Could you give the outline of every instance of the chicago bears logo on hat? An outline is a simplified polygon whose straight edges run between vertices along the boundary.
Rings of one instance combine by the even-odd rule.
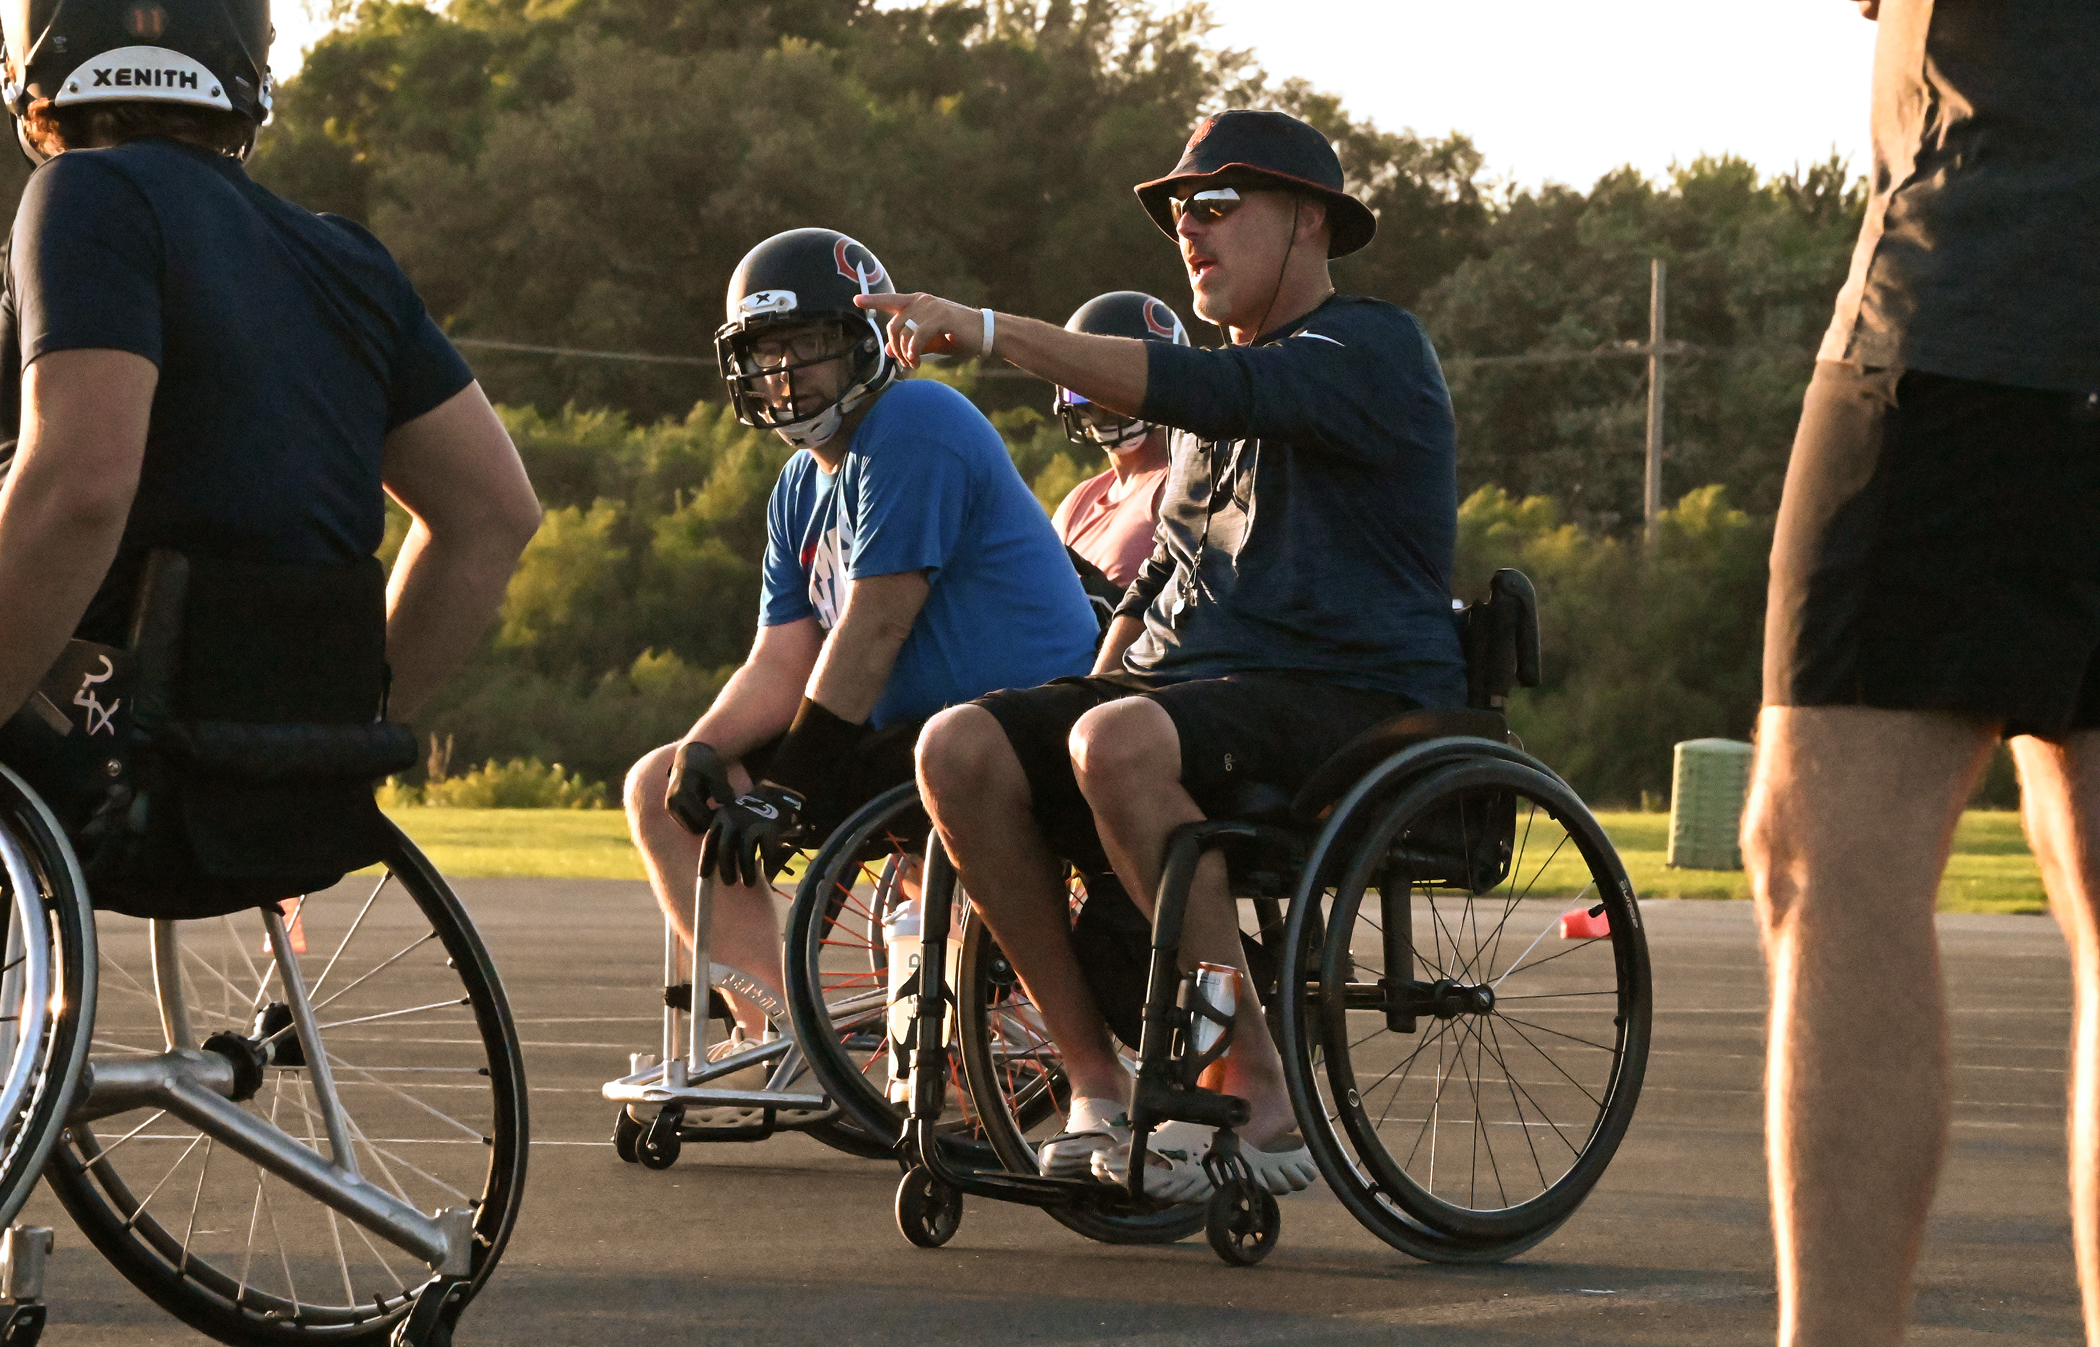
[[[1184,153],[1191,151],[1208,136],[1213,129],[1217,121],[1216,116],[1208,116],[1199,121],[1185,147]]]
[[[834,248],[834,260],[839,275],[848,280],[866,286],[872,286],[883,281],[885,277],[883,268],[870,251],[856,241],[842,236],[836,242]],[[865,263],[849,261],[849,249],[857,250],[861,258],[865,259]]]
[[[1165,304],[1156,298],[1148,298],[1142,308],[1142,316],[1148,330],[1167,341],[1175,341],[1181,330],[1179,320]]]

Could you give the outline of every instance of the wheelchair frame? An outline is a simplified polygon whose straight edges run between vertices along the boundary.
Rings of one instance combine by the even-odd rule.
[[[678,972],[678,937],[674,924],[666,917],[664,962],[666,997],[660,1054],[636,1053],[630,1056],[630,1074],[605,1083],[602,1096],[622,1106],[614,1136],[625,1157],[657,1169],[674,1164],[683,1141],[733,1142],[762,1140],[779,1130],[802,1130],[835,1122],[839,1112],[828,1095],[786,1088],[809,1073],[786,1002],[749,973],[711,959],[715,875],[703,873],[696,882],[693,912],[695,940],[687,962],[689,1006],[673,1005],[669,993]],[[719,993],[727,991],[758,1006],[770,1021],[770,1036],[749,1048],[709,1061],[710,1024],[729,1015]],[[680,1116],[687,1106],[761,1109],[762,1122],[746,1127],[684,1128]],[[765,1087],[758,1089],[711,1089],[706,1082],[755,1065],[772,1067]],[[629,1131],[628,1105],[656,1106],[660,1112],[648,1126]],[[857,1012],[883,1005],[885,995],[878,989],[832,1009]],[[822,1110],[824,1116],[780,1125],[773,1116],[778,1109]]]
[[[149,921],[150,977],[163,1051],[114,1055],[87,1052],[97,1026],[98,941],[79,862],[48,808],[16,773],[0,766],[0,792],[11,796],[34,836],[23,839],[0,819],[0,867],[13,894],[0,999],[24,1013],[0,1018],[0,1047],[12,1061],[0,1100],[14,1119],[40,1062],[24,1041],[53,1035],[40,1083],[65,1104],[14,1137],[0,1219],[11,1219],[54,1156],[59,1136],[80,1128],[95,1156],[83,1167],[66,1155],[67,1186],[51,1181],[88,1236],[115,1262],[112,1231],[95,1227],[79,1206],[91,1169],[161,1115],[172,1117],[292,1188],[430,1269],[430,1280],[400,1296],[353,1311],[347,1325],[386,1327],[392,1347],[443,1347],[466,1300],[491,1271],[509,1235],[522,1185],[526,1144],[525,1090],[514,1028],[495,972],[456,896],[400,832],[388,870],[335,951],[339,959],[384,889],[399,879],[430,931],[329,998],[335,1000],[432,939],[440,942],[450,968],[475,960],[467,997],[347,1021],[355,1024],[471,1004],[482,1046],[503,1053],[502,1083],[491,1079],[499,1114],[488,1173],[506,1200],[423,1211],[389,1190],[395,1176],[364,1174],[354,1148],[363,1143],[383,1168],[388,1152],[373,1148],[345,1109],[316,1007],[283,913],[274,905],[260,908],[269,959],[248,1011],[259,1010],[274,981],[282,987],[284,1024],[270,1031],[212,1034],[199,1044],[182,970],[183,944],[176,920]],[[15,1347],[35,1344],[42,1325],[41,1271],[50,1231],[15,1225],[0,1244],[0,1290],[12,1303],[0,1321],[0,1339]],[[324,1138],[307,1144],[240,1103],[256,1094],[269,1067],[302,1070]],[[228,1341],[262,1339],[271,1316],[250,1309],[245,1271],[232,1310],[255,1320],[225,1328]],[[141,1282],[141,1289],[196,1327],[220,1335],[200,1318],[223,1312]],[[95,1121],[144,1108],[159,1111],[106,1148],[91,1133]],[[122,1229],[129,1231],[159,1188],[138,1201],[111,1170],[114,1193],[85,1200],[108,1215],[110,1194],[135,1204]],[[176,1275],[204,1283],[209,1261],[192,1264],[186,1236]],[[79,969],[72,1004],[67,1003],[63,965]],[[272,1057],[288,1035],[299,1056]],[[48,869],[41,877],[27,846],[36,845]],[[196,1184],[201,1201],[209,1156]],[[441,916],[423,907],[434,893]]]
[[[1226,845],[1250,846],[1298,870],[1278,963],[1277,1015],[1293,1110],[1311,1140],[1320,1103],[1289,1064],[1310,1059],[1308,996],[1288,970],[1304,966],[1318,906],[1364,806],[1380,791],[1386,800],[1456,764],[1484,760],[1508,763],[1570,802],[1599,839],[1593,818],[1549,767],[1506,743],[1470,734],[1450,734],[1405,744],[1374,762],[1340,792],[1308,852],[1302,835],[1250,819],[1213,819],[1181,826],[1169,838],[1153,915],[1150,964],[1133,1101],[1130,1175],[1125,1185],[987,1169],[973,1164],[938,1132],[947,1069],[944,1022],[958,992],[923,998],[912,1024],[909,1109],[898,1157],[906,1172],[896,1194],[896,1220],[908,1240],[925,1248],[945,1244],[959,1226],[963,1195],[1111,1218],[1158,1212],[1163,1205],[1144,1193],[1146,1144],[1163,1122],[1182,1121],[1217,1129],[1204,1165],[1214,1186],[1206,1221],[1210,1244],[1226,1263],[1249,1266],[1265,1257],[1278,1239],[1281,1212],[1242,1159],[1236,1131],[1250,1116],[1246,1101],[1201,1087],[1188,1032],[1193,1016],[1206,1012],[1180,970],[1179,947],[1189,888],[1204,852]],[[1589,1156],[1589,1177],[1515,1235],[1490,1231],[1493,1222],[1454,1222],[1461,1230],[1435,1229],[1410,1211],[1393,1218],[1338,1181],[1347,1165],[1315,1150],[1322,1169],[1354,1215],[1382,1239],[1419,1258],[1456,1262],[1498,1261],[1544,1238],[1570,1216],[1623,1137],[1646,1063],[1648,977],[1637,904],[1606,838],[1603,866],[1617,891],[1607,901],[1627,917],[1627,940],[1613,943],[1615,975],[1623,988],[1630,978],[1637,1013],[1617,1017],[1625,1061],[1614,1055],[1614,1094],[1570,1168],[1539,1197],[1541,1203]],[[1413,1032],[1418,1021],[1491,1012],[1499,983],[1416,978],[1411,925],[1414,877],[1394,900],[1379,881],[1385,973],[1370,984],[1349,978],[1339,1011],[1376,1011],[1395,1030]],[[1488,602],[1454,614],[1467,655],[1472,706],[1500,713],[1512,686],[1540,681],[1536,607],[1530,584],[1519,572],[1502,571],[1493,578]],[[927,843],[925,967],[942,970],[957,873],[935,833]],[[1250,896],[1271,906],[1278,883],[1272,869]],[[1471,889],[1477,857],[1467,842],[1459,860]],[[1576,842],[1596,884],[1599,860]],[[1274,936],[1272,911],[1261,911],[1264,941]],[[1448,857],[1431,857],[1428,873],[1450,864]]]

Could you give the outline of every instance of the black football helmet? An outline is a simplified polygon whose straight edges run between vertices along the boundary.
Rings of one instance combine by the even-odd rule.
[[[271,111],[272,83],[266,58],[273,35],[267,0],[0,0],[0,30],[4,30],[5,64],[0,90],[17,122],[36,101],[48,98],[57,108],[110,101],[164,102],[234,112],[260,125]],[[35,162],[44,157],[24,140],[24,149]]]
[[[1166,342],[1184,347],[1191,344],[1182,321],[1172,307],[1151,295],[1133,291],[1115,291],[1100,295],[1084,303],[1064,324],[1067,331]],[[1052,409],[1062,418],[1069,440],[1110,450],[1129,447],[1143,440],[1153,428],[1149,422],[1118,416],[1063,387],[1056,388]]]
[[[739,420],[748,425],[775,430],[787,443],[804,448],[824,444],[837,433],[846,416],[882,391],[898,372],[885,347],[881,314],[853,306],[856,295],[896,293],[886,270],[870,250],[850,237],[830,229],[804,228],[779,233],[754,247],[738,264],[727,289],[727,320],[715,337],[719,367]],[[829,353],[782,352],[779,362],[765,368],[752,352],[758,341],[787,329],[827,324],[839,333]],[[843,359],[852,362],[841,393],[812,411],[795,392],[796,371]],[[786,407],[775,407],[767,395],[767,383],[784,378],[787,382]]]

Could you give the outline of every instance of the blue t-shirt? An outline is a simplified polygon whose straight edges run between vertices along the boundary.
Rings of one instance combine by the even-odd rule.
[[[826,473],[808,451],[799,451],[784,465],[769,502],[761,623],[773,627],[813,616],[827,634],[837,624],[849,580],[921,570],[928,572],[930,590],[869,721],[876,727],[908,722],[1001,688],[1030,687],[1090,669],[1098,624],[1049,519],[1020,478],[998,433],[958,391],[928,379],[899,383],[882,394],[857,427],[839,471]]]
[[[80,631],[92,639],[119,641],[136,567],[151,546],[234,560],[342,564],[373,555],[382,541],[381,442],[387,431],[438,406],[471,382],[472,373],[436,326],[384,245],[357,225],[287,204],[250,180],[238,161],[200,148],[158,139],[60,154],[32,173],[15,218],[0,301],[0,468],[12,457],[22,368],[47,352],[98,347],[133,352],[160,367],[140,482],[118,559]]]

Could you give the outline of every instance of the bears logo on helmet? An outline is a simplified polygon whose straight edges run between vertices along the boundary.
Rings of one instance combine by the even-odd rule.
[[[1064,326],[1071,332],[1154,341],[1183,346],[1191,344],[1180,318],[1170,305],[1146,293],[1134,291],[1115,291],[1096,296],[1075,311]],[[1109,416],[1101,409],[1088,407],[1087,400],[1060,386],[1053,397],[1053,410],[1063,418],[1068,438],[1076,443],[1114,450],[1140,444],[1152,430],[1152,425],[1139,419]]]
[[[867,248],[849,237],[841,235],[834,245],[834,260],[839,276],[868,288],[878,286],[887,279],[882,265]],[[866,265],[850,259],[848,250],[858,250]]]

